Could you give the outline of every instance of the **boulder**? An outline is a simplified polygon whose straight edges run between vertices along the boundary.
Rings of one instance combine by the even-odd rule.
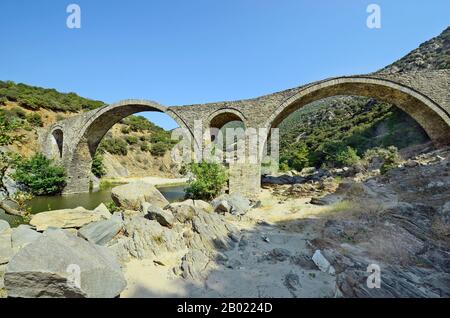
[[[106,248],[88,242],[61,229],[49,229],[39,238],[19,251],[11,260],[8,265],[4,277],[4,284],[9,297],[31,298],[40,297],[85,297],[108,298],[117,297],[126,286],[126,282],[117,261],[111,251]]]
[[[209,203],[205,201],[201,200],[199,200],[187,199],[187,200],[180,202],[176,202],[169,204],[173,207],[183,205],[188,205],[197,208],[201,209],[207,212],[213,212],[214,210],[213,206]]]
[[[163,209],[151,205],[147,207],[147,217],[151,220],[155,220],[160,224],[167,227],[171,228],[173,225],[175,219],[171,212],[166,210],[161,210]]]
[[[142,202],[147,202],[154,206],[161,208],[166,207],[169,203],[165,198],[153,185],[143,182],[135,182],[124,185],[119,186],[113,188],[111,192],[111,196],[115,204],[125,209],[134,210],[139,210]]]
[[[10,229],[10,226],[8,222],[4,220],[0,220],[0,233],[4,231],[5,230]]]
[[[12,230],[8,228],[9,229],[4,229],[0,234],[0,265],[5,264],[9,262],[14,253],[12,248],[11,237]]]
[[[93,210],[93,212],[95,212],[101,215],[104,219],[108,219],[111,218],[112,214],[111,213],[104,203],[101,203],[98,207]]]
[[[251,207],[251,202],[245,197],[238,193],[233,193],[229,195],[225,194],[220,196],[216,199],[211,202],[215,212],[224,213],[228,212],[234,215],[244,215]]]
[[[102,219],[102,215],[96,212],[86,210],[82,207],[79,207],[75,209],[69,209],[57,210],[46,212],[42,212],[34,215],[29,223],[33,226],[36,227],[37,231],[45,231],[48,227],[65,228],[80,228],[87,224],[98,221]]]
[[[312,258],[312,260],[321,271],[329,274],[334,275],[335,274],[335,270],[333,266],[330,263],[322,254],[320,250],[316,250]]]
[[[12,242],[12,246],[15,251],[16,251],[24,247],[38,239],[42,234],[34,230],[28,225],[22,224],[12,230],[12,236],[11,234]]]
[[[92,243],[100,245],[105,245],[113,239],[120,231],[123,227],[123,221],[121,213],[115,213],[111,218],[107,220],[103,220],[91,223],[83,227],[78,231],[78,235]]]

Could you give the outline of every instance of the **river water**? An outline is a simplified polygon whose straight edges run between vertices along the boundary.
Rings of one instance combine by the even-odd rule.
[[[29,206],[33,214],[46,211],[71,208],[75,208],[81,206],[89,210],[96,208],[101,203],[107,203],[112,201],[111,196],[111,191],[112,187],[104,189],[95,192],[61,196],[43,196],[35,197],[29,202]],[[175,202],[184,200],[186,186],[182,185],[170,186],[158,187],[159,190],[169,202]],[[7,221],[12,225],[16,225],[22,223],[21,218],[19,217],[8,215],[2,210],[0,210],[0,218]]]

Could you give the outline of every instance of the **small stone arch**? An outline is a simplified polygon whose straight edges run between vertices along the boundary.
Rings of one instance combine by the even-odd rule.
[[[60,128],[55,128],[51,133],[52,138],[50,139],[52,150],[53,156],[57,158],[57,159],[61,159],[63,156],[64,134],[62,129]],[[55,155],[56,152],[56,157]]]

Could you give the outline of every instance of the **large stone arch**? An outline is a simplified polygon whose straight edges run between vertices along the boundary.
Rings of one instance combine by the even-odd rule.
[[[394,81],[374,77],[362,76],[353,76],[351,77],[343,77],[326,80],[309,85],[300,90],[295,94],[286,99],[278,106],[265,123],[265,127],[270,128],[276,127],[288,116],[293,112],[310,103],[325,98],[340,95],[351,95],[369,97],[375,98],[395,105],[407,113],[419,123],[424,129],[436,146],[446,145],[450,143],[450,113],[434,101],[420,92],[412,88]]]
[[[105,106],[78,116],[77,120],[73,120],[67,124],[66,129],[71,131],[72,136],[62,154],[63,160],[62,160],[67,172],[67,184],[64,190],[64,194],[85,192],[89,191],[89,185],[91,178],[91,167],[93,157],[99,144],[102,139],[112,126],[124,118],[136,113],[147,111],[161,112],[165,113],[175,120],[180,127],[191,133],[189,129],[178,115],[167,108],[155,102],[144,100],[124,100],[117,103]]]

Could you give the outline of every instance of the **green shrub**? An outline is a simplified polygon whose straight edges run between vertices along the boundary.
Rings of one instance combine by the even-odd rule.
[[[24,110],[22,108],[18,107],[13,107],[10,112],[12,116],[13,116],[17,117],[21,119],[25,119],[26,118],[26,114]]]
[[[330,165],[338,167],[351,166],[357,163],[361,159],[357,154],[356,150],[349,146],[346,146],[340,143],[328,143],[323,146],[323,152],[325,155],[325,161]]]
[[[94,175],[99,178],[103,177],[106,173],[106,170],[104,165],[103,164],[103,157],[100,152],[97,151],[94,156],[92,163],[91,170]]]
[[[167,145],[161,142],[157,142],[159,143],[152,144],[151,147],[150,151],[153,156],[157,156],[159,157],[164,156],[164,155],[168,149]]]
[[[23,184],[30,189],[31,193],[35,195],[50,195],[60,193],[66,184],[66,175],[63,167],[54,164],[53,160],[47,159],[43,154],[37,154],[28,159],[19,158],[14,165],[16,170],[13,177],[17,182]]]
[[[7,98],[3,96],[4,97],[0,97],[0,105],[5,106],[7,104],[8,100]]]
[[[289,166],[294,169],[298,171],[300,171],[304,168],[309,166],[309,151],[307,146],[303,144],[302,146],[298,148],[298,150],[294,153],[292,157],[289,161]]]
[[[186,196],[193,199],[211,200],[219,194],[225,185],[228,179],[225,168],[220,164],[202,161],[201,163],[192,163],[187,166],[187,168],[192,174],[192,176],[188,182],[188,186],[186,190]]]
[[[41,115],[37,113],[33,113],[26,116],[26,119],[32,126],[37,127],[43,127],[43,123]]]
[[[139,140],[138,137],[134,136],[126,136],[125,141],[126,139],[126,142],[130,145],[136,144],[138,141]]]
[[[129,127],[125,126],[121,128],[121,132],[124,134],[129,134],[131,130]]]
[[[381,162],[380,173],[383,174],[387,173],[390,170],[397,167],[401,160],[397,147],[391,146],[387,148],[374,148],[369,150],[365,152],[364,156],[364,160],[369,163],[377,159]]]
[[[141,151],[148,152],[149,152],[151,148],[149,144],[146,142],[142,142],[144,143],[141,143],[140,147]]]
[[[122,139],[118,138],[104,138],[100,144],[100,149],[116,155],[121,155],[126,156],[128,152],[128,145],[126,141]]]

